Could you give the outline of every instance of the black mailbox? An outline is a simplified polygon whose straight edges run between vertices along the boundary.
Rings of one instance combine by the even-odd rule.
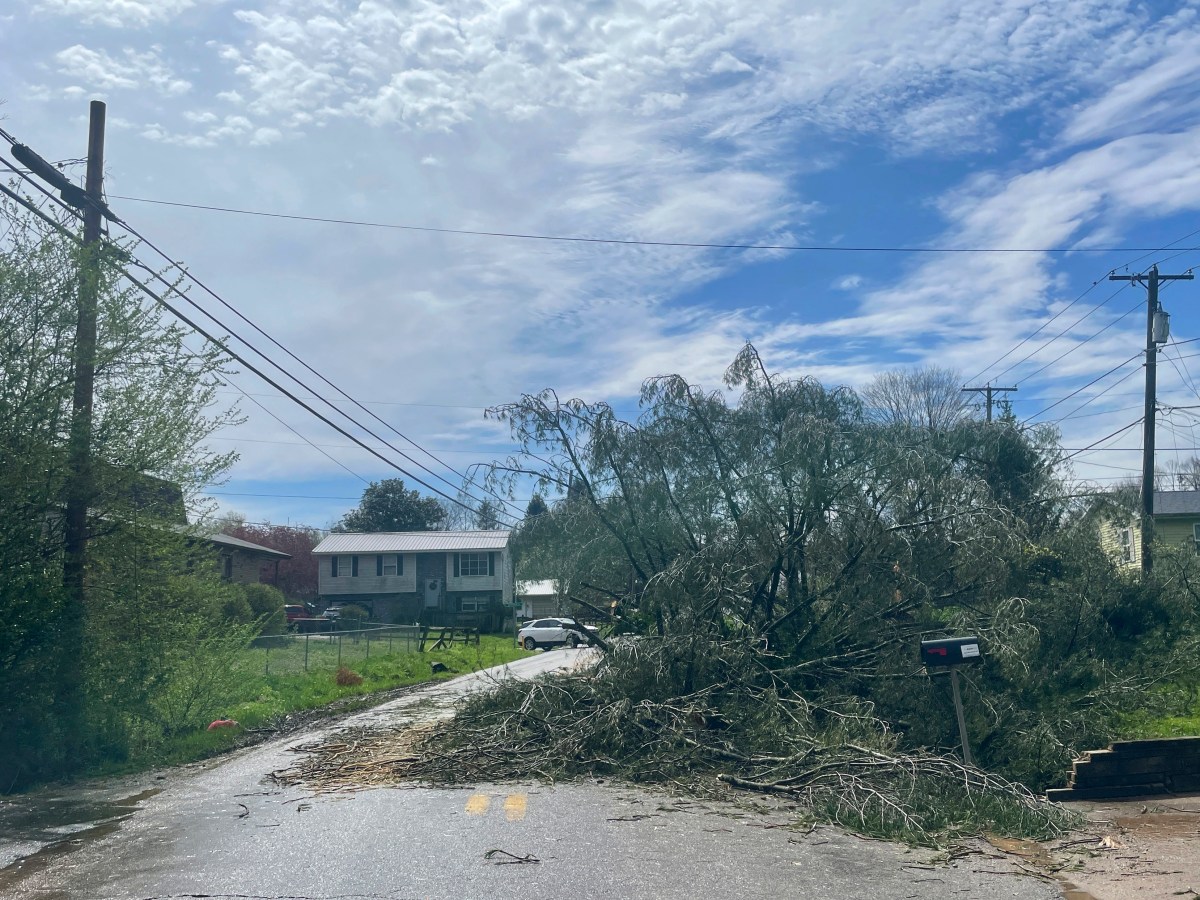
[[[975,637],[960,637],[929,640],[923,640],[920,645],[921,661],[926,666],[952,666],[979,660],[981,656],[979,639]]]

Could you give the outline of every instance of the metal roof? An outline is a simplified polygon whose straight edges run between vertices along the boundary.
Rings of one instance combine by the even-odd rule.
[[[282,559],[291,559],[290,554],[220,533],[205,535],[205,539],[219,545]]]
[[[1189,490],[1191,491],[1154,491],[1154,513],[1156,517],[1162,515],[1200,515],[1200,491]]]
[[[321,541],[313,551],[314,554],[370,553],[420,552],[490,550],[500,550],[506,548],[510,535],[509,531],[443,531],[376,533],[344,533],[332,534]]]
[[[553,596],[557,595],[556,584],[554,580],[536,580],[532,581],[518,581],[516,585],[516,589],[515,593],[519,596]]]

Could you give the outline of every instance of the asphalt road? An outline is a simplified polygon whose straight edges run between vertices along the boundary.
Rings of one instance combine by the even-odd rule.
[[[923,852],[856,838],[825,828],[805,834],[790,827],[786,808],[755,811],[692,801],[600,782],[551,786],[526,783],[476,785],[469,789],[385,788],[330,795],[276,786],[265,777],[294,761],[296,747],[339,729],[448,714],[457,699],[499,677],[527,677],[578,661],[580,651],[554,651],[523,660],[507,668],[434,685],[332,726],[243,751],[219,761],[147,776],[28,795],[0,805],[0,896],[44,900],[123,900],[153,898],[252,898],[323,900],[434,898],[722,898],[967,898],[1047,900],[1061,896],[1053,886],[1026,876],[1007,861],[980,855],[945,866]]]

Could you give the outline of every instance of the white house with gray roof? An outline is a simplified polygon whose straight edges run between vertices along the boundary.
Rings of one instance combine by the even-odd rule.
[[[441,531],[378,533],[332,533],[312,551],[318,562],[320,599],[327,605],[352,603],[366,608],[377,621],[434,625],[469,624],[485,630],[498,630],[513,599],[513,576],[509,546],[509,531]]]

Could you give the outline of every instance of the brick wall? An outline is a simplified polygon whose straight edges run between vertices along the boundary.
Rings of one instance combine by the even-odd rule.
[[[1048,791],[1048,799],[1061,801],[1070,800],[1142,796],[1200,791],[1200,737],[1177,738],[1115,742],[1106,750],[1089,751],[1074,762],[1067,787]]]

